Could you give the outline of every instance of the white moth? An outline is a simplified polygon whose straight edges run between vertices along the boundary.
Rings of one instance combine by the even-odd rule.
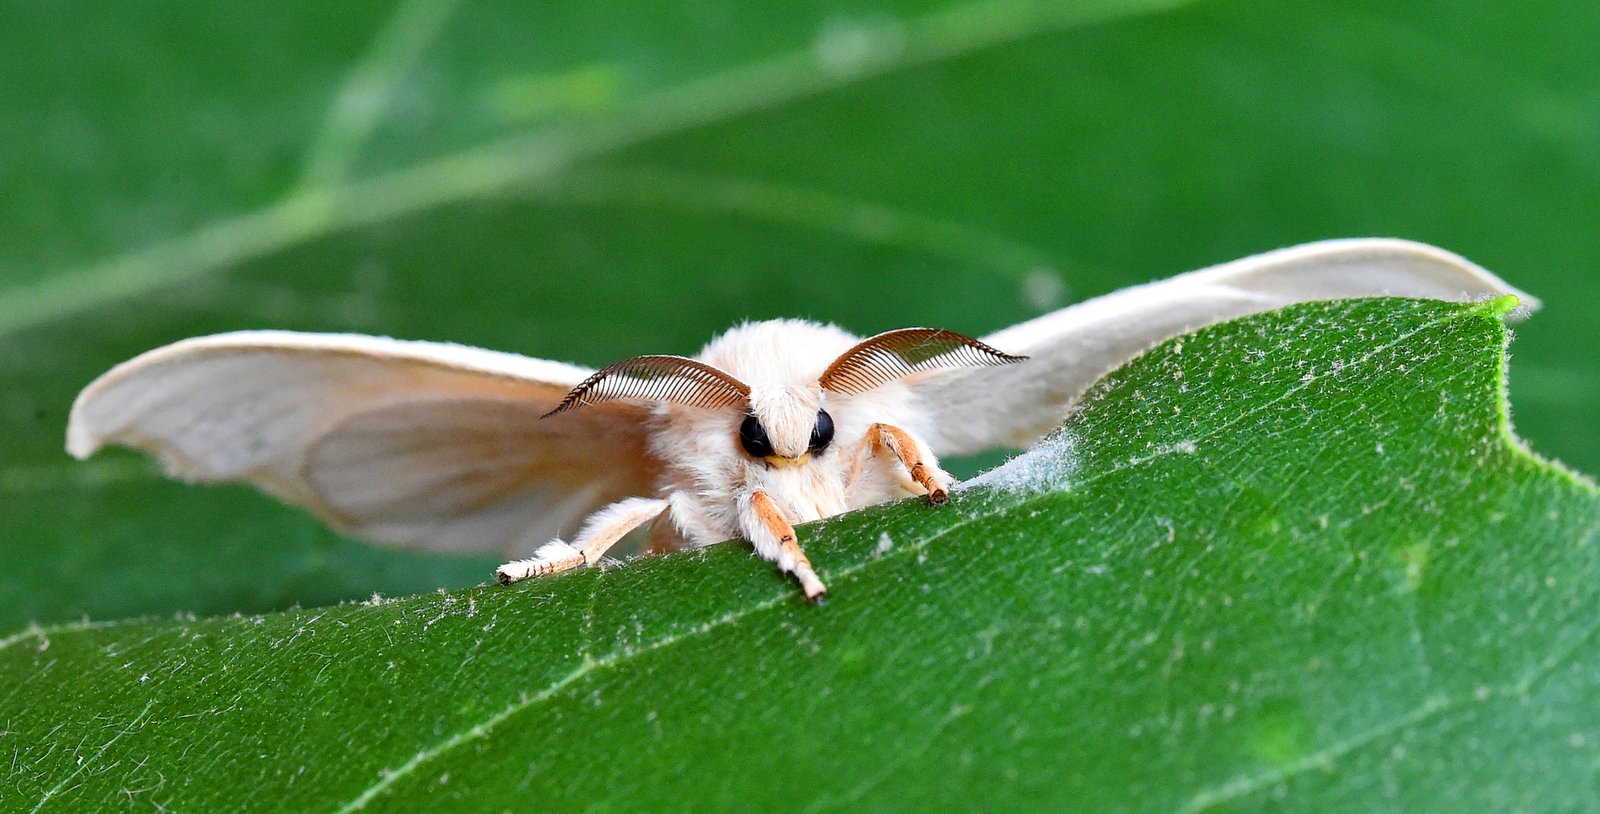
[[[154,451],[172,476],[195,481],[248,481],[290,503],[307,508],[341,531],[378,542],[452,551],[494,551],[517,557],[496,571],[502,583],[594,564],[627,532],[649,523],[649,551],[655,554],[741,536],[817,601],[826,590],[798,543],[793,525],[911,494],[944,504],[952,482],[937,457],[1029,445],[1051,430],[1095,380],[1165,338],[1220,321],[1303,301],[1387,295],[1462,300],[1517,294],[1528,311],[1537,304],[1486,271],[1443,250],[1398,240],[1364,239],[1322,242],[1276,251],[1089,300],[976,340],[946,331],[911,328],[862,339],[836,327],[794,319],[744,324],[716,338],[693,358],[645,355],[598,370],[470,347],[353,335],[250,331],[188,339],[144,354],[103,375],[80,394],[71,412],[66,448],[79,459],[112,442]],[[555,536],[587,516],[569,542]]]

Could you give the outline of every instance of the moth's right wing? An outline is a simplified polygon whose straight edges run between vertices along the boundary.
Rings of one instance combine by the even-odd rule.
[[[1306,301],[1387,296],[1467,301],[1515,294],[1522,302],[1512,316],[1519,317],[1538,307],[1538,301],[1456,254],[1426,245],[1395,239],[1350,239],[1318,242],[1270,252],[1094,298],[983,337],[982,341],[1004,352],[1030,357],[1014,365],[930,371],[907,380],[920,402],[926,425],[916,427],[938,455],[965,454],[997,447],[1026,448],[1055,427],[1095,381],[1161,341],[1215,323]]]
[[[524,554],[563,532],[571,532],[591,510],[623,497],[650,493],[661,467],[648,453],[645,434],[648,409],[639,403],[613,401],[539,420],[591,372],[579,367],[464,346],[343,334],[250,331],[195,338],[154,350],[114,368],[87,387],[74,404],[68,430],[68,451],[82,459],[108,443],[137,447],[158,455],[171,476],[194,481],[248,481],[290,503],[305,507],[340,530],[378,542],[438,550]]]

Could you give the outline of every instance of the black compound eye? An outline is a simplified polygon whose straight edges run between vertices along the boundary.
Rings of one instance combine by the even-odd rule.
[[[739,438],[741,446],[750,455],[757,458],[762,458],[772,455],[774,451],[766,432],[754,414],[747,414],[741,425],[739,431]]]
[[[809,447],[811,453],[818,454],[827,448],[833,439],[834,435],[834,424],[830,415],[824,410],[819,410],[818,417],[810,438]]]

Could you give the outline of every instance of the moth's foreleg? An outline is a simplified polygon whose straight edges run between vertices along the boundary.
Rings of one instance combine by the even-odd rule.
[[[532,558],[509,562],[496,569],[496,578],[503,584],[594,564],[627,533],[658,516],[669,507],[666,500],[643,498],[629,498],[610,505],[590,515],[572,542],[553,540],[537,550]]]
[[[797,542],[794,529],[777,503],[763,491],[755,490],[739,500],[739,516],[745,535],[762,557],[776,564],[781,571],[792,574],[797,578],[808,601],[819,602],[825,597],[826,588],[817,576],[809,560]]]
[[[865,441],[872,456],[881,455],[886,451],[892,453],[913,481],[926,495],[930,504],[937,506],[948,502],[948,491],[953,479],[939,467],[936,458],[908,432],[892,425],[876,423],[869,427]]]

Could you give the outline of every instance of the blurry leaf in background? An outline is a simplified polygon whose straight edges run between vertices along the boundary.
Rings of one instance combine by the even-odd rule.
[[[1600,153],[1600,6],[1547,2],[1465,8],[1444,2],[1315,5],[1246,0],[1189,3],[885,2],[867,11],[841,4],[401,3],[284,3],[246,9],[189,2],[110,8],[74,2],[0,7],[0,57],[8,95],[0,131],[0,559],[0,630],[36,620],[261,610],[478,583],[494,563],[378,549],[336,537],[305,516],[242,488],[184,488],[128,453],[74,463],[60,450],[66,411],[76,390],[114,363],[183,336],[243,328],[343,330],[466,343],[595,365],[640,352],[686,353],[739,319],[807,315],[862,332],[930,324],[977,335],[1098,292],[1322,236],[1397,235],[1457,250],[1545,300],[1546,309],[1520,329],[1513,380],[1519,429],[1535,447],[1586,471],[1600,470],[1600,364],[1591,341],[1600,239],[1594,229]]]

